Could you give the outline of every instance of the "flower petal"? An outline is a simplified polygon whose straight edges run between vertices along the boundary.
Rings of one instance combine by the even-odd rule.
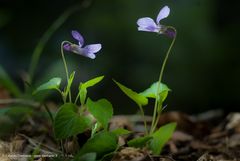
[[[167,6],[166,6],[162,8],[159,13],[156,20],[157,24],[159,24],[161,20],[167,17],[168,17],[168,16],[170,12],[170,8]]]
[[[68,51],[71,51],[71,45],[69,43],[65,43],[63,46],[64,49]]]
[[[176,37],[176,31],[172,28],[168,28],[162,33],[165,35],[169,37],[169,38],[173,38]]]
[[[74,30],[73,29],[72,34],[73,38],[79,41],[79,45],[81,48],[84,44],[84,40],[82,36],[78,31]]]
[[[138,19],[137,23],[139,27],[138,26],[138,31],[142,31],[153,32],[158,32],[159,30],[159,28],[154,21],[154,20],[148,17],[146,17]]]
[[[68,51],[70,51],[77,54],[82,55],[84,54],[84,49],[79,46],[80,45],[72,44],[67,44],[69,45],[64,45],[64,49]]]
[[[92,44],[90,45],[86,45],[84,48],[84,52],[87,54],[92,54],[98,52],[102,47],[102,45],[100,44]]]
[[[145,27],[138,27],[138,31],[142,31],[151,32],[157,32],[158,33],[160,29],[159,27],[148,26],[148,27],[143,28]]]
[[[92,53],[88,54],[83,56],[85,56],[89,58],[94,59],[96,58],[96,55]]]
[[[153,19],[152,19],[148,17],[144,17],[139,19],[138,19],[137,23],[139,27],[145,28],[149,26],[157,27],[157,26]]]

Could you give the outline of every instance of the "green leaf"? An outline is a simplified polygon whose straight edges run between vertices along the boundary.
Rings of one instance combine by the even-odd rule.
[[[87,107],[90,113],[95,117],[97,121],[101,123],[105,130],[106,129],[107,129],[108,124],[113,114],[113,109],[112,105],[109,101],[105,99],[101,99],[95,102],[93,101],[89,98],[87,100]]]
[[[80,101],[82,105],[86,103],[85,102],[87,94],[87,88],[91,87],[100,82],[104,77],[105,76],[100,76],[98,77],[97,77],[87,81],[88,82],[82,83],[80,83],[79,87]]]
[[[122,135],[126,135],[132,133],[131,131],[121,128],[118,128],[111,131],[111,132],[118,136]]]
[[[173,123],[169,123],[161,127],[154,133],[152,135],[153,138],[150,143],[149,146],[153,153],[154,154],[159,155],[161,153],[162,149],[167,142],[171,137],[176,127],[176,123],[174,121]]]
[[[95,136],[87,141],[80,150],[78,154],[76,155],[80,155],[80,156],[87,153],[93,152],[97,153],[97,158],[100,158],[106,154],[107,154],[114,151],[117,147],[118,140],[117,139],[116,135],[113,134],[113,133],[105,131],[104,131],[97,133]]]
[[[95,152],[90,152],[92,153],[87,153],[81,156],[77,156],[79,155],[75,156],[76,157],[72,160],[75,161],[96,161],[96,156],[97,156]]]
[[[132,147],[137,147],[138,148],[146,146],[146,143],[152,139],[154,138],[151,136],[143,136],[145,137],[140,137],[130,140],[127,144]]]
[[[82,85],[80,83],[79,95],[80,93],[80,99],[81,105],[84,105],[85,103],[86,98],[87,94],[87,89],[80,86]]]
[[[150,87],[151,88],[149,88],[144,91],[140,93],[140,95],[150,98],[156,98],[157,94],[158,82],[153,83]],[[168,86],[162,83],[160,83],[159,91],[160,95],[161,101],[162,102],[166,99],[169,91],[171,91],[168,87]]]
[[[39,92],[44,90],[57,89],[59,88],[61,82],[61,78],[56,77],[49,80],[49,81],[43,84],[36,89],[33,93],[34,94],[38,93]]]
[[[139,105],[147,105],[148,103],[148,99],[144,96],[137,93],[126,87],[118,82],[114,80],[113,80],[124,93],[136,103]]]
[[[0,84],[4,87],[11,93],[15,96],[18,97],[21,93],[19,89],[15,83],[4,70],[0,65]]]
[[[69,93],[73,80],[75,76],[75,72],[76,71],[72,72],[68,80],[67,89],[66,87],[65,95],[67,95]]]
[[[67,104],[62,105],[56,114],[54,121],[54,127],[55,137],[58,139],[63,139],[72,136],[76,135],[83,132],[91,126],[91,122],[89,118],[84,116],[80,116],[78,113],[78,107],[75,105],[71,103],[67,103]]]
[[[105,76],[100,76],[95,78],[94,78],[90,80],[89,80],[81,85],[83,86],[82,87],[87,89],[89,87],[93,86],[101,81],[104,77]]]

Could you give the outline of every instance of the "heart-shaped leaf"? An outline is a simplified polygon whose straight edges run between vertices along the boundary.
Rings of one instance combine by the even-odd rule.
[[[105,130],[106,129],[107,129],[108,124],[113,114],[113,109],[112,105],[109,101],[105,99],[101,99],[95,102],[93,101],[89,98],[87,100],[87,107],[89,111],[96,119],[99,123],[101,123]]]
[[[33,93],[34,94],[38,93],[39,92],[44,90],[57,89],[59,88],[61,82],[61,78],[56,77],[49,80],[49,81],[43,84],[36,89]]]
[[[157,94],[158,86],[159,83],[157,82],[153,83],[150,87],[151,88],[149,88],[144,91],[140,93],[140,95],[150,98],[157,98]],[[160,83],[159,90],[159,93],[161,101],[162,102],[166,99],[169,91],[171,91],[166,84]]]
[[[136,103],[139,105],[146,105],[148,104],[148,100],[145,96],[141,95],[134,91],[126,87],[118,82],[114,80],[113,80],[124,93]]]
[[[153,139],[150,142],[149,146],[153,153],[154,154],[159,155],[161,153],[162,149],[167,142],[171,137],[176,127],[176,123],[174,122],[170,123],[169,123],[159,128],[156,132],[152,134]]]
[[[84,116],[80,116],[78,113],[78,107],[75,105],[71,103],[67,103],[67,104],[62,105],[56,114],[54,121],[54,127],[55,137],[58,139],[63,139],[72,136],[76,135],[83,132],[87,129],[91,127],[91,121],[88,117]]]
[[[88,140],[83,146],[80,150],[78,154],[76,154],[80,156],[87,153],[91,153],[92,152],[97,153],[97,158],[100,158],[104,156],[104,155],[114,151],[117,147],[117,142],[118,144],[117,137],[117,136],[110,132],[104,131],[97,133],[94,137]]]

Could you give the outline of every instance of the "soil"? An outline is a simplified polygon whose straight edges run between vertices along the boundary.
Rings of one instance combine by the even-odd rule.
[[[149,152],[143,149],[123,148],[117,154],[114,161],[236,161],[240,160],[240,113],[229,113],[227,116],[222,110],[215,110],[213,111],[209,111],[198,115],[192,116],[186,114],[181,112],[172,112],[164,113],[159,121],[159,126],[160,126],[172,121],[177,122],[177,129],[174,133],[172,138],[165,147],[161,155],[159,156],[154,156]],[[118,120],[121,118],[129,121],[126,125],[120,125],[123,127],[127,127],[136,131],[141,131],[144,126],[132,126],[130,123],[133,117],[131,116],[120,116],[120,118],[114,118],[114,119]],[[152,120],[149,117],[148,120]]]
[[[136,133],[119,138],[119,144],[123,146],[114,155],[112,161],[236,161],[240,160],[240,113],[235,112],[227,114],[220,110],[213,110],[197,115],[190,115],[180,112],[167,112],[162,114],[158,126],[160,126],[170,122],[177,122],[177,128],[172,137],[164,148],[160,156],[154,156],[146,149],[141,149],[129,147],[126,146],[126,142],[130,139],[142,134],[144,128],[142,118],[135,115],[124,115],[114,116],[110,124],[110,129],[119,128],[123,128],[134,131]],[[49,156],[54,157],[54,154],[59,153],[58,145],[52,136],[51,122],[47,122],[46,119],[28,117],[26,121],[11,134],[5,137],[0,140],[0,161],[24,161],[26,158],[20,158],[13,155],[16,154],[31,154],[38,150],[37,154],[43,154],[34,160],[43,161],[49,160]],[[65,142],[64,147],[68,150],[68,154],[74,153],[78,148],[76,142],[70,141],[71,140]],[[79,135],[80,140],[84,139],[85,141],[88,135]],[[145,117],[150,126],[152,117]],[[49,106],[54,108],[54,104]]]

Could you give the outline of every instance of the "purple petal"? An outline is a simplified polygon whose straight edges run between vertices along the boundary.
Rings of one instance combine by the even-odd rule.
[[[138,19],[137,23],[139,27],[138,26],[138,31],[142,31],[153,32],[158,32],[159,30],[159,28],[154,21],[154,20],[148,17],[146,17]]]
[[[102,45],[100,44],[92,44],[90,45],[86,45],[84,48],[86,54],[92,54],[98,52],[102,47]]]
[[[168,17],[168,16],[170,12],[170,8],[167,6],[166,6],[162,8],[159,13],[157,17],[156,22],[159,24],[161,20],[167,17]]]
[[[160,29],[159,27],[149,26],[145,27],[146,28],[142,27],[138,27],[138,31],[142,31],[151,32],[157,32],[158,33]]]
[[[77,40],[78,40],[80,48],[81,47],[84,45],[84,40],[82,36],[78,31],[74,30],[73,29],[72,34],[73,38]]]
[[[153,27],[157,27],[157,26],[153,19],[152,19],[148,17],[144,17],[139,19],[138,19],[137,23],[139,27],[144,28],[146,28],[150,26]]]
[[[63,46],[64,49],[68,51],[72,50],[71,49],[71,45],[69,43],[65,43]]]
[[[174,31],[172,28],[167,28],[164,32],[163,34],[169,37],[170,38],[174,38],[176,35],[175,29]]]
[[[82,55],[84,54],[84,49],[79,46],[75,44],[67,44],[69,45],[65,45],[67,46],[63,48],[65,49],[72,52],[77,54]]]
[[[89,58],[94,59],[96,58],[96,55],[92,53],[88,54],[83,56],[85,56]]]

